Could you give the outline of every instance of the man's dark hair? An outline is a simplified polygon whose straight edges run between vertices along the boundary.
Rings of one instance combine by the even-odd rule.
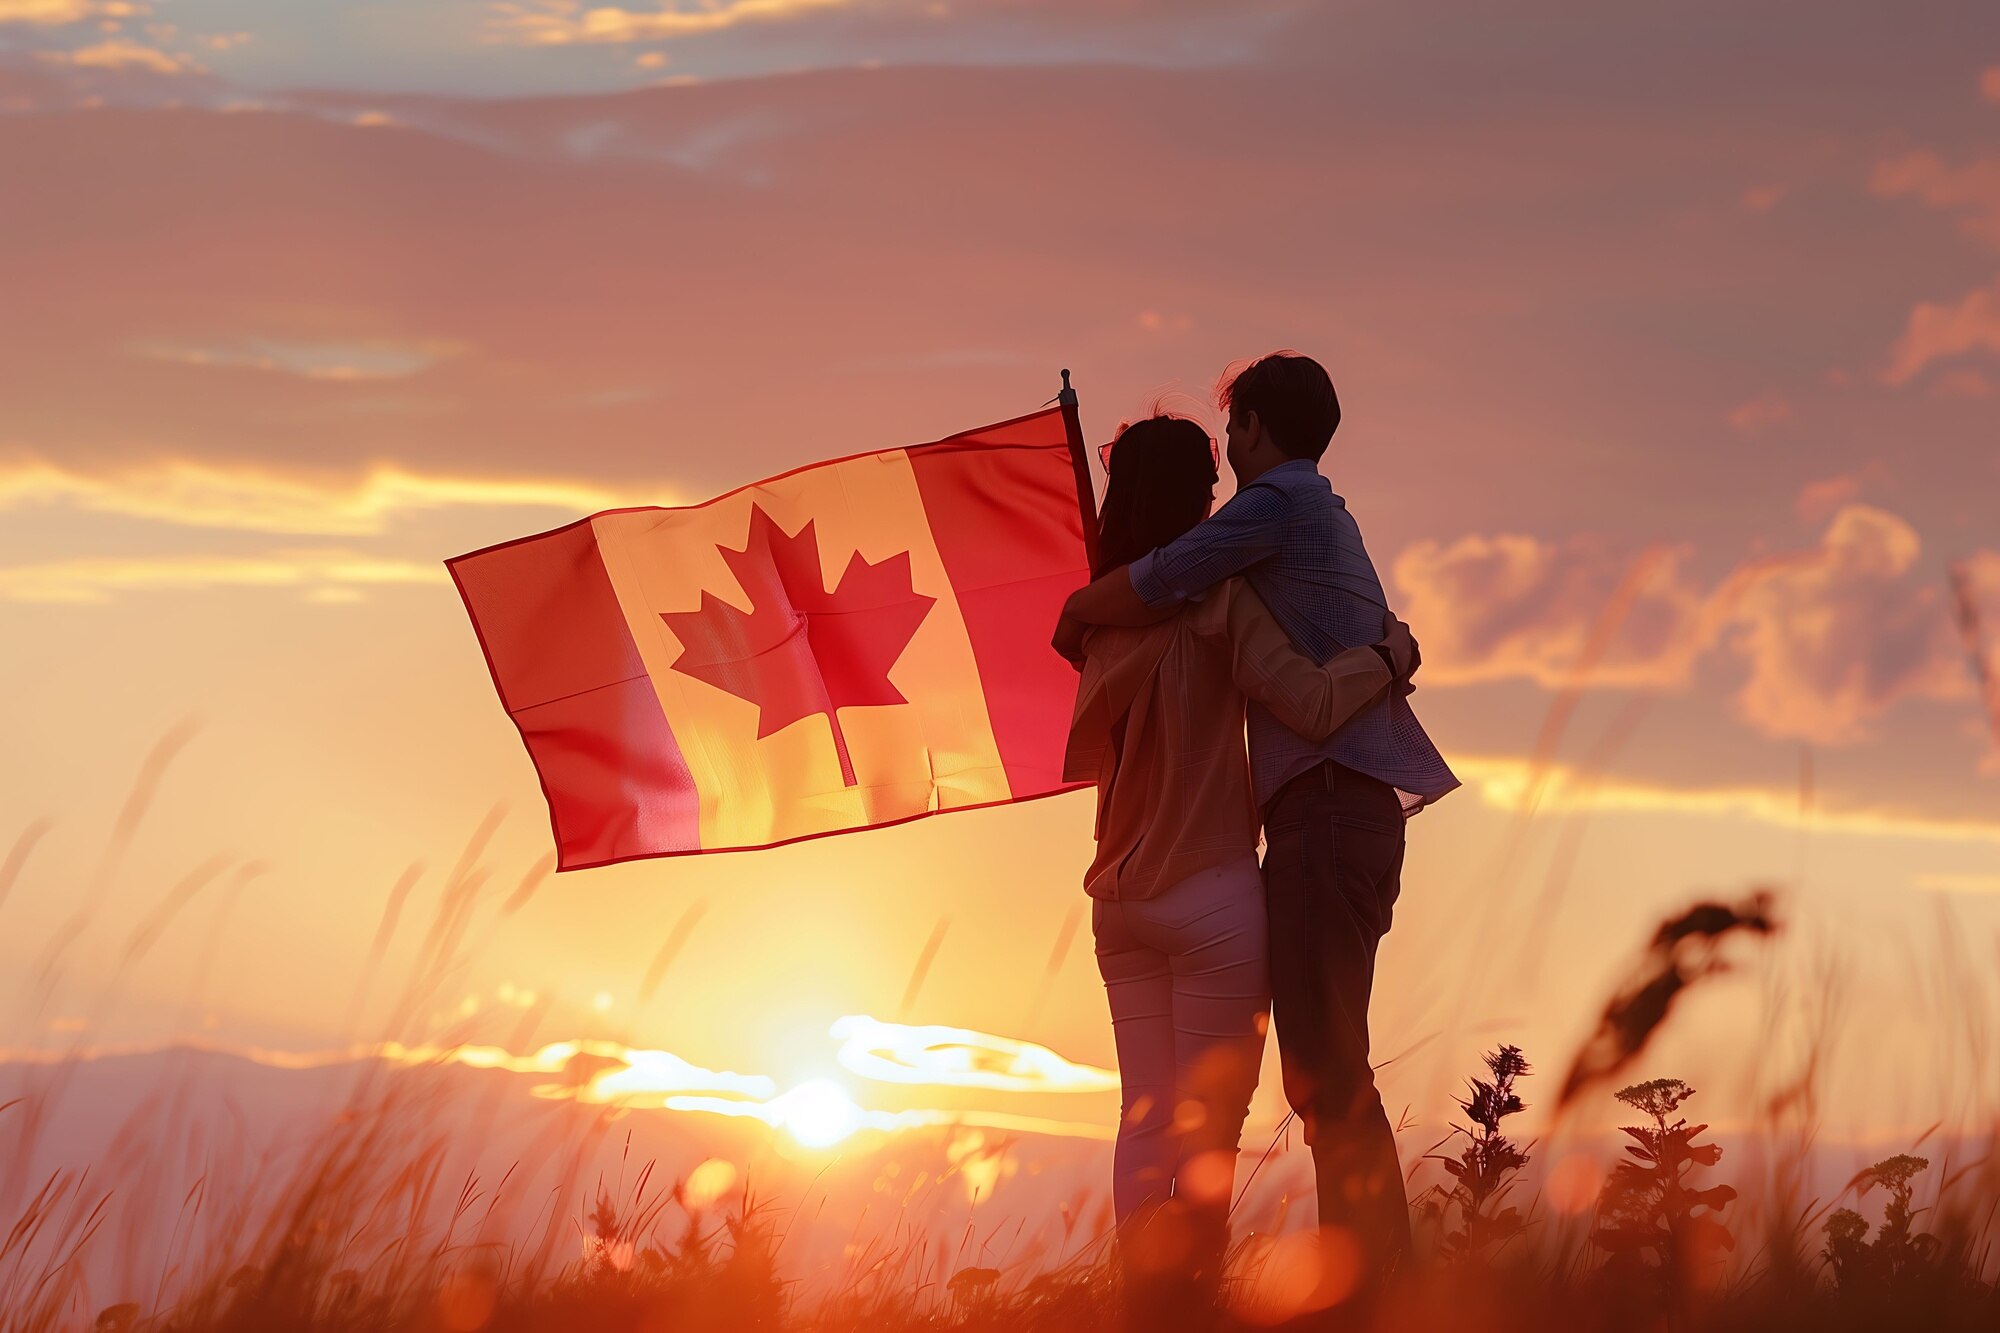
[[[1233,416],[1240,411],[1255,412],[1278,449],[1290,457],[1317,461],[1323,456],[1339,424],[1342,412],[1329,374],[1316,360],[1292,351],[1279,351],[1258,359],[1232,377],[1221,389],[1220,405]]]

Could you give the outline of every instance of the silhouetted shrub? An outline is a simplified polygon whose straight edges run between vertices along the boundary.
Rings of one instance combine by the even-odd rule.
[[[1930,1166],[1928,1159],[1900,1153],[1873,1164],[1856,1178],[1857,1191],[1864,1195],[1879,1186],[1889,1191],[1882,1221],[1872,1241],[1868,1239],[1869,1223],[1858,1211],[1841,1207],[1823,1224],[1828,1243],[1824,1252],[1838,1287],[1844,1293],[1892,1292],[1930,1274],[1936,1268],[1941,1246],[1933,1235],[1914,1231],[1913,1179]]]
[[[1452,1178],[1451,1186],[1435,1185],[1417,1199],[1419,1215],[1441,1228],[1440,1253],[1447,1261],[1476,1257],[1516,1236],[1527,1223],[1517,1208],[1500,1206],[1515,1182],[1516,1173],[1531,1160],[1525,1150],[1513,1142],[1501,1127],[1504,1119],[1525,1109],[1515,1089],[1516,1080],[1532,1072],[1519,1047],[1504,1045],[1483,1057],[1491,1079],[1470,1079],[1470,1095],[1457,1102],[1470,1124],[1454,1126],[1446,1141],[1464,1139],[1458,1157],[1430,1155]]]
[[[1592,1240],[1611,1255],[1606,1269],[1615,1277],[1648,1279],[1645,1284],[1675,1291],[1734,1247],[1734,1238],[1717,1214],[1737,1197],[1731,1186],[1696,1187],[1688,1177],[1695,1170],[1716,1165],[1723,1153],[1719,1145],[1695,1141],[1709,1128],[1706,1124],[1689,1125],[1685,1117],[1668,1121],[1696,1091],[1679,1079],[1657,1079],[1626,1087],[1615,1094],[1620,1101],[1650,1117],[1652,1124],[1621,1127],[1633,1141],[1606,1184]]]

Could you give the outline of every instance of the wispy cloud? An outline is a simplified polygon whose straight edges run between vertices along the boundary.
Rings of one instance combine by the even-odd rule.
[[[142,342],[132,348],[139,356],[187,365],[267,371],[323,380],[352,381],[393,379],[413,375],[464,349],[449,340],[306,342],[252,336],[212,343]],[[393,123],[380,112],[357,115],[353,123],[371,125]]]
[[[1813,480],[1802,485],[1794,501],[1794,509],[1801,521],[1816,525],[1823,523],[1842,508],[1859,499],[1867,485],[1880,481],[1886,474],[1886,469],[1877,461],[1872,461],[1855,470]]]
[[[657,9],[637,10],[584,4],[582,0],[530,0],[526,3],[495,4],[492,32],[496,39],[534,45],[561,45],[662,40],[715,32],[747,24],[782,22],[812,14],[854,8],[854,0],[707,0],[695,5],[664,5]]]
[[[1009,1091],[1064,1092],[1104,1092],[1119,1087],[1117,1072],[1071,1061],[1042,1046],[1010,1037],[945,1026],[916,1026],[885,1022],[863,1015],[846,1015],[834,1023],[829,1034],[842,1043],[836,1058],[851,1072],[877,1081]]]
[[[1936,892],[1960,894],[2000,894],[2000,874],[1959,873],[1949,872],[1925,872],[1916,876],[1915,883],[1917,888]]]
[[[434,584],[447,581],[442,565],[375,556],[338,549],[276,551],[249,556],[181,554],[140,557],[87,557],[0,568],[0,600],[39,603],[102,604],[113,602],[119,594],[238,588],[295,589],[309,600],[329,602],[360,601],[369,590],[386,586]]]
[[[143,69],[157,74],[172,75],[202,71],[192,63],[161,50],[128,40],[116,38],[72,50],[40,52],[38,57],[46,63],[86,69],[117,70]]]
[[[1488,805],[1514,813],[1585,810],[1603,812],[1736,818],[1759,824],[1847,836],[2000,845],[2000,820],[1945,817],[1889,808],[1833,807],[1822,801],[1804,805],[1797,791],[1751,785],[1684,787],[1591,775],[1567,763],[1539,766],[1526,757],[1452,757],[1453,768]]]
[[[0,0],[0,24],[15,23],[42,26],[58,26],[86,21],[133,17],[149,11],[146,6],[121,0]]]
[[[1935,362],[1976,352],[2000,355],[2000,280],[1990,285],[1974,289],[1952,302],[1922,302],[1913,308],[1903,333],[1892,348],[1883,379],[1892,386],[1906,385]]]
[[[242,465],[224,465],[188,459],[170,459],[100,471],[84,471],[29,456],[0,464],[0,512],[36,505],[68,505],[77,509],[194,527],[321,536],[359,536],[383,533],[393,519],[410,513],[456,507],[557,509],[580,515],[633,502],[633,496],[588,482],[549,478],[423,474],[385,463],[374,465],[358,476],[317,476]],[[647,492],[648,502],[659,502],[657,493]]]
[[[1958,215],[1963,232],[1992,246],[2000,247],[2000,158],[1986,157],[1956,167],[1931,150],[1923,150],[1878,163],[1872,175],[1869,189],[1880,198],[1914,197],[1931,208]]]
[[[1755,435],[1774,427],[1790,422],[1794,416],[1790,400],[1781,392],[1772,389],[1737,406],[1727,416],[1728,423],[1741,434]]]

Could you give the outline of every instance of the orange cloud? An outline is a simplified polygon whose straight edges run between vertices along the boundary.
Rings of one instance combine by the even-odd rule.
[[[360,600],[370,588],[388,585],[434,584],[447,581],[442,565],[378,557],[340,549],[277,551],[255,556],[177,554],[146,557],[89,557],[0,568],[0,601],[51,603],[110,603],[120,593],[231,588],[297,589],[309,600],[331,602]]]
[[[2000,894],[2000,875],[1971,873],[1929,872],[1920,874],[1915,878],[1915,885],[1920,889],[1942,893],[1991,894]]]
[[[1103,1092],[1119,1088],[1117,1072],[1070,1061],[1041,1045],[1002,1036],[946,1026],[914,1026],[885,1022],[863,1015],[848,1015],[834,1022],[829,1035],[842,1042],[837,1057],[845,1069],[877,1081],[1011,1091],[1062,1092]]]
[[[1735,700],[1744,718],[1768,735],[1839,745],[1864,738],[1867,724],[1903,698],[1964,699],[1970,691],[1941,592],[1910,581],[1922,548],[1917,532],[1901,517],[1870,506],[1850,503],[1836,514],[1816,549],[1758,560],[1736,571],[1718,590],[1712,602],[1729,625],[1731,646],[1748,662],[1749,676]]]
[[[132,349],[140,356],[179,364],[277,372],[321,380],[348,381],[393,379],[412,375],[464,350],[461,344],[435,338],[413,342],[373,341],[321,343],[294,342],[260,337],[249,337],[212,344],[140,343]],[[366,127],[394,124],[393,117],[381,111],[362,111],[350,119],[353,124]]]
[[[1865,472],[1878,472],[1879,468],[1872,464],[1861,472],[1840,474],[1810,482],[1802,487],[1794,502],[1796,512],[1803,521],[1816,524],[1824,521],[1841,508],[1857,499],[1861,494]]]
[[[2000,158],[1984,158],[1960,167],[1952,166],[1935,153],[1924,149],[1877,165],[1870,180],[1871,192],[1882,198],[1915,197],[1934,209],[1961,214],[1961,227],[1970,236],[2000,247]]]
[[[358,476],[331,478],[175,458],[99,472],[85,472],[29,456],[0,466],[0,512],[41,504],[66,504],[79,509],[188,526],[289,534],[355,536],[379,534],[399,515],[451,507],[550,508],[580,515],[633,502],[630,493],[563,479],[420,474],[389,464],[376,464]],[[658,503],[662,497],[649,491],[645,499]]]
[[[58,26],[94,19],[115,19],[131,17],[148,11],[144,6],[119,0],[0,0],[0,24],[19,23],[43,26]]]
[[[1523,534],[1473,535],[1443,545],[1426,539],[1398,554],[1391,571],[1405,598],[1401,611],[1422,634],[1429,683],[1453,685],[1522,677],[1554,689],[1571,681],[1600,618],[1623,589],[1629,603],[1619,634],[1588,673],[1591,684],[1666,687],[1682,684],[1704,644],[1701,595],[1679,571],[1686,550],[1659,548],[1632,564],[1619,560],[1599,538],[1581,537],[1558,543]]]
[[[613,43],[669,39],[724,30],[748,23],[781,22],[813,13],[851,8],[854,0],[712,0],[699,8],[638,11],[609,6],[587,6],[580,0],[532,0],[524,4],[496,4],[493,31],[497,39],[532,45],[566,45],[584,43]]]
[[[1727,420],[1734,429],[1746,435],[1754,435],[1770,427],[1792,420],[1793,410],[1788,398],[1780,392],[1772,389],[1738,406],[1728,414]]]
[[[1167,333],[1180,334],[1188,332],[1194,327],[1192,317],[1184,312],[1170,314],[1148,308],[1140,313],[1136,321],[1139,328],[1148,333]]]
[[[1696,662],[1721,649],[1740,657],[1749,673],[1735,700],[1741,716],[1763,734],[1839,745],[1864,738],[1868,723],[1905,698],[1961,700],[1971,692],[1942,595],[1917,580],[1920,539],[1908,522],[1886,511],[1852,502],[1841,505],[1815,548],[1750,561],[1705,592],[1683,570],[1684,548],[1654,548],[1623,564],[1595,537],[1551,543],[1528,535],[1466,536],[1449,545],[1421,541],[1398,555],[1392,574],[1404,597],[1402,611],[1423,637],[1429,681],[1442,686],[1525,678],[1552,690],[1569,685],[1673,690],[1690,683]]]
[[[1523,757],[1454,757],[1453,769],[1486,804],[1511,813],[1581,811],[1736,818],[1759,824],[1848,836],[2000,845],[2000,821],[1941,817],[1894,809],[1802,803],[1797,790],[1752,786],[1680,787],[1592,775],[1570,764],[1538,765]]]
[[[1935,397],[1949,399],[1984,399],[1993,393],[1993,383],[1978,370],[1966,368],[1940,372],[1931,382],[1930,393]]]
[[[1986,100],[2000,104],[2000,64],[1986,68],[1982,73],[1980,86],[1982,94]]]
[[[80,68],[114,70],[142,69],[164,75],[175,75],[190,72],[199,72],[199,67],[165,52],[130,41],[114,39],[71,51],[40,52],[40,59],[49,63]]]
[[[1908,383],[1935,361],[1983,350],[2000,356],[2000,280],[1991,285],[1971,291],[1954,303],[1921,302],[1912,310],[1904,333],[1891,350],[1889,365],[1883,376],[1886,383],[1899,386]]]
[[[1761,214],[1770,212],[1783,198],[1786,192],[1785,187],[1774,185],[1766,185],[1746,188],[1740,197],[1745,209],[1753,213]]]

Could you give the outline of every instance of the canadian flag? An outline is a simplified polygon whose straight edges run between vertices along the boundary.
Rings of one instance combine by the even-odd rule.
[[[617,510],[448,560],[506,709],[521,733],[547,796],[561,870],[644,857],[759,847],[1065,791],[1060,771],[1076,676],[1048,645],[1063,600],[1086,580],[1087,478],[1062,408],[939,440],[812,465],[690,507]]]

